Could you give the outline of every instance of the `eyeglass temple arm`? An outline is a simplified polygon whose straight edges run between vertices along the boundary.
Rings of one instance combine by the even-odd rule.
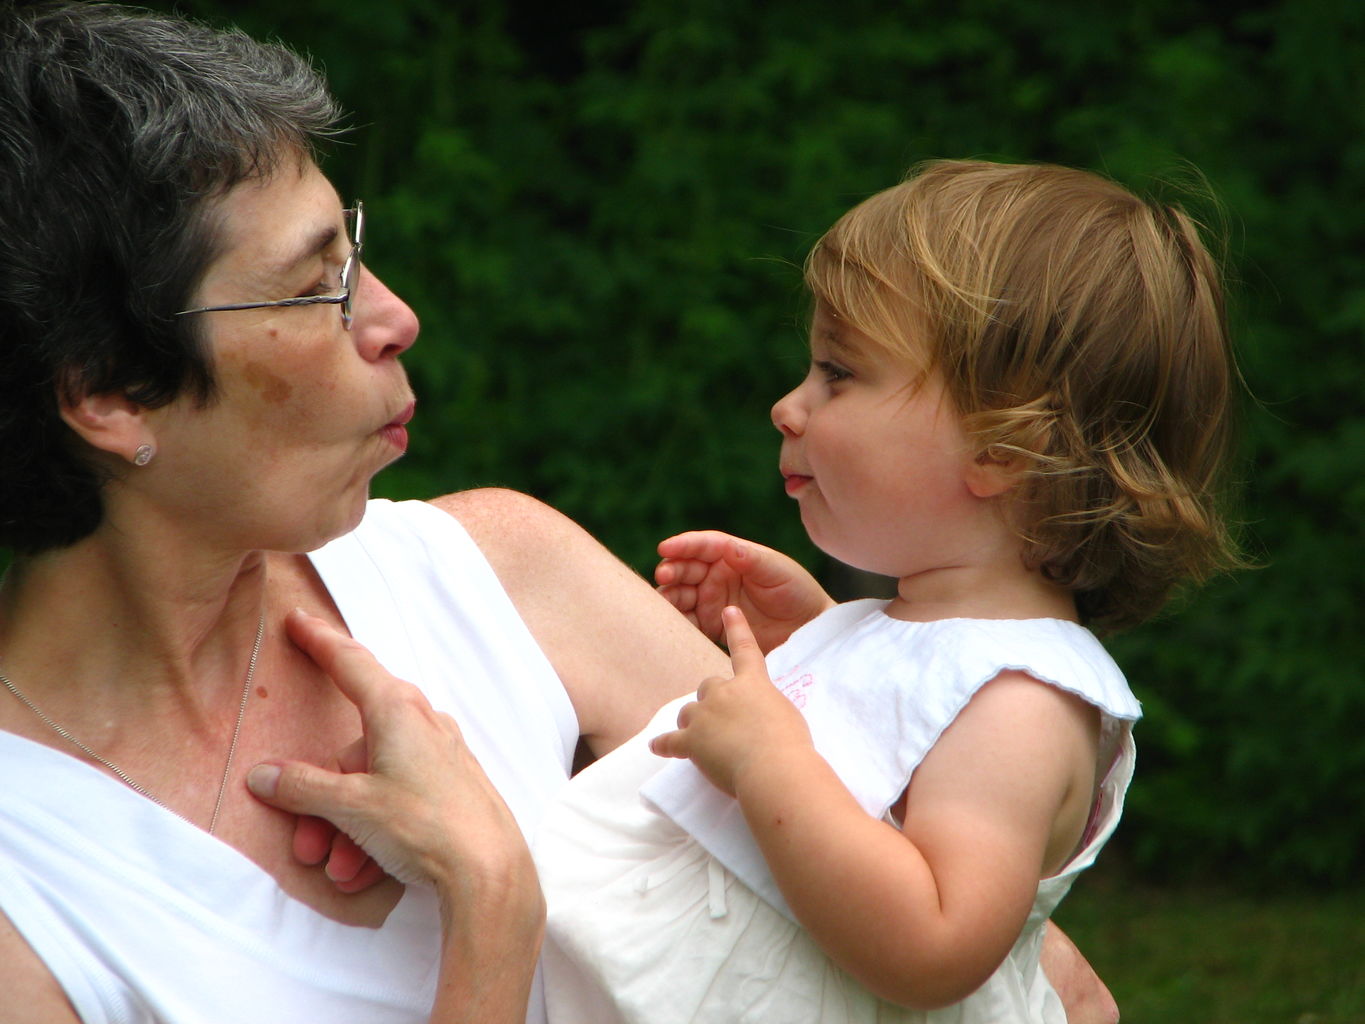
[[[202,312],[225,311],[320,304],[338,304],[346,301],[346,294],[331,296],[304,296],[285,299],[199,307],[177,312],[174,316],[180,316]]]

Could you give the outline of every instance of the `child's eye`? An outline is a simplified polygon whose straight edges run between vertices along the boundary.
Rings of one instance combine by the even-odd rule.
[[[839,364],[828,361],[817,361],[814,365],[817,372],[822,376],[826,383],[832,384],[849,379],[853,376],[849,370]]]

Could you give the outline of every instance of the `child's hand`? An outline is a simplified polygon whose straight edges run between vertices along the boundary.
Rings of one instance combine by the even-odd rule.
[[[791,558],[775,550],[716,531],[694,531],[673,536],[659,543],[658,552],[662,559],[654,572],[659,591],[713,642],[719,643],[723,640],[722,609],[732,605],[740,608],[751,623],[761,651],[767,652],[784,642],[796,629],[834,604],[812,575]]]
[[[763,656],[742,612],[737,607],[727,607],[722,614],[734,673],[733,678],[711,677],[700,683],[696,701],[686,704],[678,713],[678,729],[654,738],[649,747],[658,756],[690,758],[707,779],[730,796],[735,796],[738,782],[751,758],[766,758],[783,743],[811,747],[809,728],[799,711],[772,685]]]

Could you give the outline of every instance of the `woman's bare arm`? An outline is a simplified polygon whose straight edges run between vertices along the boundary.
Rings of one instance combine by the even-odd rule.
[[[5,993],[5,1021],[14,1024],[80,1024],[80,1020],[60,985],[8,917],[0,912],[0,992]]]
[[[1068,1024],[1118,1024],[1120,1017],[1119,1009],[1114,997],[1076,946],[1055,924],[1049,923],[1045,931],[1041,959],[1043,970],[1065,1008]]]
[[[538,500],[511,490],[483,489],[447,495],[432,502],[458,519],[477,543],[562,680],[578,715],[581,734],[598,757],[638,732],[664,702],[695,689],[703,678],[726,670],[729,660],[646,582],[573,521]]]

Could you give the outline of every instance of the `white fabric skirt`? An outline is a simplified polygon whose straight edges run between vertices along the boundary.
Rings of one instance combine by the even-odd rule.
[[[639,786],[665,763],[647,750],[648,739],[672,727],[680,701],[664,707],[644,732],[576,776],[541,826],[534,850],[549,910],[544,962],[550,1024],[799,1024],[983,1024],[987,1022],[1066,1023],[1061,1006],[1037,965],[1045,916],[1034,915],[1004,966],[975,994],[954,1006],[927,1012],[910,1010],[878,999],[834,964],[802,929],[764,902],[671,821],[638,798]]]

